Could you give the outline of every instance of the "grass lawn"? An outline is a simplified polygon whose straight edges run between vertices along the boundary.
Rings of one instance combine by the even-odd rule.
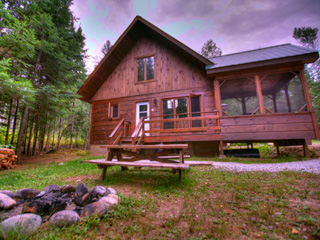
[[[178,180],[178,175],[168,170],[152,170],[148,169],[123,171],[118,167],[109,168],[105,179],[102,183],[100,179],[101,170],[97,169],[96,165],[80,164],[80,160],[95,159],[91,156],[82,157],[74,156],[74,160],[64,161],[63,165],[58,161],[47,164],[36,163],[12,170],[0,172],[0,189],[16,190],[24,188],[33,188],[41,190],[48,184],[73,184],[84,183],[89,187],[100,185],[107,187],[111,186],[119,192],[122,198],[122,202],[107,213],[103,219],[91,218],[82,220],[80,225],[61,229],[52,228],[49,224],[42,225],[41,230],[30,239],[308,239],[318,239],[320,234],[320,175],[305,173],[288,172],[272,173],[257,172],[253,173],[235,173],[216,170],[212,166],[194,167],[184,172],[182,176],[182,184]],[[47,156],[43,156],[44,162]]]

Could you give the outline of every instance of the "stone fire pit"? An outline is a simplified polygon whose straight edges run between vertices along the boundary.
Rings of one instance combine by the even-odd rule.
[[[61,187],[58,185],[48,185],[42,192],[34,189],[23,189],[14,193],[8,190],[0,191],[0,217],[2,221],[0,224],[0,238],[6,238],[7,234],[12,231],[19,231],[20,234],[29,235],[36,231],[40,227],[42,223],[49,221],[54,227],[64,227],[76,224],[80,221],[80,217],[87,217],[94,216],[102,217],[112,205],[120,203],[120,198],[115,190],[110,187],[106,189],[102,186],[95,187],[90,191],[86,185],[82,183],[76,187],[72,185],[65,185]]]

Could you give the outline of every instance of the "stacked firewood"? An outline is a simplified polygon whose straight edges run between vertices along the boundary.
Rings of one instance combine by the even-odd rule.
[[[16,162],[17,164],[17,157],[13,149],[1,148],[0,151],[0,170],[5,169],[11,169],[17,167]]]

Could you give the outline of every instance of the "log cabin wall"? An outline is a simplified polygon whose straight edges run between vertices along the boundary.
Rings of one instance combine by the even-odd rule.
[[[163,45],[156,40],[144,37],[142,37],[131,50],[94,96],[92,100],[91,144],[108,144],[108,137],[121,119],[124,118],[131,122],[131,128],[133,131],[135,124],[135,103],[149,101],[150,107],[150,114],[156,116],[162,114],[162,99],[183,96],[189,96],[189,94],[201,95],[201,105],[202,111],[212,111],[215,109],[214,102],[214,94],[212,80],[208,79],[204,68],[200,69],[182,58],[169,48]],[[154,55],[155,82],[136,83],[135,71],[136,58]],[[119,117],[115,119],[108,119],[109,104],[118,104],[119,112]],[[191,135],[183,140],[186,142],[192,141],[195,133],[181,133],[181,135]],[[161,124],[153,124],[151,128],[159,128]],[[201,132],[197,135],[208,135],[208,132]],[[203,137],[199,137],[198,141],[203,139]],[[154,99],[158,101],[154,105]],[[171,141],[167,137],[165,141]],[[153,140],[158,142],[158,138]]]

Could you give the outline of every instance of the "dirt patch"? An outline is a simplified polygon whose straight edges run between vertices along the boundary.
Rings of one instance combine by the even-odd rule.
[[[290,146],[286,147],[282,147],[281,150],[281,155],[286,155],[290,156],[295,155],[300,157],[304,157],[304,153],[303,148],[302,146]],[[313,144],[309,146],[308,147],[309,151],[308,152],[308,158],[316,158],[320,157],[320,144],[316,143],[317,144]]]
[[[89,179],[95,179],[98,177],[95,175],[79,175],[81,176],[76,176],[70,177],[64,180],[67,182],[70,183],[80,183],[88,180]]]
[[[18,165],[17,169],[26,168],[24,167],[29,167],[36,164],[40,164],[43,166],[48,165],[52,163],[64,163],[62,162],[73,160],[79,157],[87,155],[90,152],[88,152],[84,150],[79,150],[76,149],[72,150],[65,150],[55,151],[52,153],[41,153],[34,156],[22,156],[22,157],[19,164]]]

